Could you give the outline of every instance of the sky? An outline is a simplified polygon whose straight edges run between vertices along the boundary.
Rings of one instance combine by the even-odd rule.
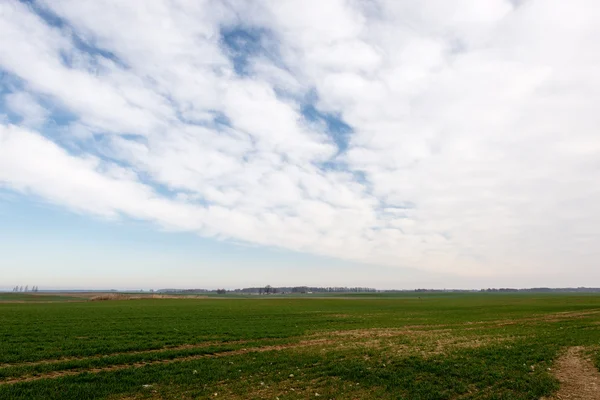
[[[392,0],[0,0],[0,290],[23,284],[43,288],[227,288],[264,285],[367,286],[381,288],[443,288],[600,286],[600,4],[592,0],[436,0],[426,1]]]

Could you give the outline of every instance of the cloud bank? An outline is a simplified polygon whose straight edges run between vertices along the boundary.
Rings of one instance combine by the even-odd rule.
[[[108,218],[133,218],[153,222],[160,228],[374,264],[472,276],[500,276],[539,273],[585,273],[595,267],[600,251],[600,114],[597,110],[600,98],[600,6],[594,1],[441,0],[424,2],[387,0],[273,1],[160,0],[146,1],[101,1],[45,0],[31,2],[3,1],[0,7],[0,187],[39,197],[77,212]]]

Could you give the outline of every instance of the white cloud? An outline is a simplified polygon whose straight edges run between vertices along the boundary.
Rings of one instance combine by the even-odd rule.
[[[77,211],[113,218],[122,213],[135,218],[152,220],[167,228],[180,229],[197,229],[201,228],[202,210],[158,197],[151,188],[137,181],[135,176],[115,165],[103,162],[95,157],[90,156],[78,157],[70,155],[63,149],[50,141],[31,131],[15,126],[0,126],[0,182],[12,189],[41,196],[55,203],[65,205]]]
[[[556,274],[593,269],[598,253],[594,244],[600,237],[600,175],[597,101],[600,95],[600,56],[594,49],[600,35],[600,7],[593,2],[528,1],[518,6],[503,0],[416,3],[405,1],[334,1],[309,3],[290,1],[223,2],[216,1],[90,2],[58,0],[39,4],[66,21],[63,27],[52,26],[26,5],[8,1],[0,5],[0,67],[21,81],[25,89],[5,96],[5,105],[24,118],[19,126],[4,124],[0,136],[0,183],[17,191],[27,191],[75,210],[110,217],[122,215],[153,221],[162,227],[375,264],[410,267],[468,275],[507,276],[545,271]],[[252,28],[268,36],[268,50],[242,53],[249,75],[239,76],[219,31],[224,27]],[[353,129],[347,136],[348,149],[338,148],[325,124],[308,121],[302,114],[302,102],[313,97],[320,112],[338,115]],[[38,94],[75,117],[61,125],[70,135],[54,143],[40,126],[49,114],[34,101]],[[67,141],[84,153],[75,156],[59,146]],[[94,133],[105,139],[92,143],[84,132]]]
[[[14,92],[5,96],[6,107],[13,113],[17,115],[21,118],[21,124],[25,126],[39,127],[46,121],[49,115],[49,111],[39,104],[39,103],[31,94],[24,92]]]

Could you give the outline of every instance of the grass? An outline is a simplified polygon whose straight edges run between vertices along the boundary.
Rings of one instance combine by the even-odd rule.
[[[71,301],[84,300],[75,296],[56,295],[50,294],[16,293],[0,293],[0,302],[50,302],[67,301]]]
[[[128,399],[261,398],[298,399],[302,398],[463,399],[536,399],[553,394],[559,384],[548,369],[563,349],[569,346],[585,346],[596,355],[595,361],[600,365],[600,295],[548,294],[465,293],[408,296],[366,294],[350,298],[310,298],[288,297],[240,299],[152,299],[94,302],[38,302],[0,303],[0,399]]]

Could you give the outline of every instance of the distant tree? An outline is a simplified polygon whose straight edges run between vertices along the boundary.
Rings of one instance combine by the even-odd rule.
[[[29,287],[30,286],[26,285],[25,288],[24,292],[27,292]]]
[[[217,289],[216,292],[218,294],[226,294],[227,291],[224,289]]]

